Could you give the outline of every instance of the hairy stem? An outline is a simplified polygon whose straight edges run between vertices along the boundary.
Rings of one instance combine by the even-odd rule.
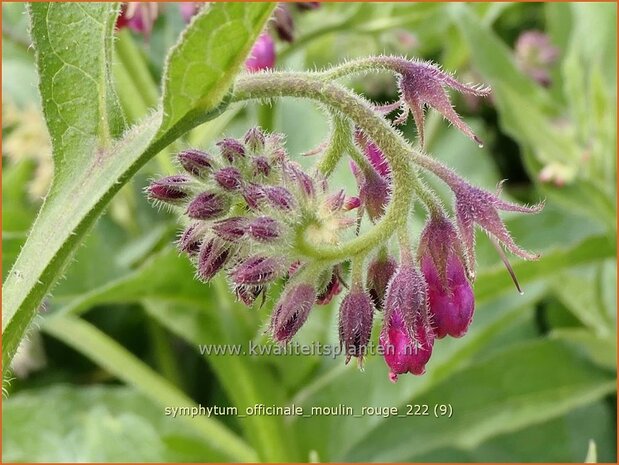
[[[388,122],[374,111],[369,103],[351,91],[336,83],[322,81],[311,74],[303,73],[265,73],[242,76],[238,79],[231,101],[270,99],[278,97],[290,97],[305,98],[317,101],[346,116],[375,142],[387,159],[392,170],[393,184],[393,192],[392,199],[384,216],[371,230],[341,245],[311,244],[303,234],[299,236],[296,246],[301,253],[311,258],[322,260],[340,260],[370,250],[390,237],[399,226],[406,223],[407,215],[411,205],[413,188],[411,181],[416,175],[410,162],[409,153],[413,150],[399,133],[392,128]]]

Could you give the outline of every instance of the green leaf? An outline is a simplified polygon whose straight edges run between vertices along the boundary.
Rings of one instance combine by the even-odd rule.
[[[600,366],[610,370],[616,370],[617,364],[617,342],[615,334],[609,334],[599,335],[585,328],[562,328],[553,330],[549,336],[554,339],[560,340],[572,345],[575,349],[583,351],[592,361]]]
[[[258,314],[248,315],[246,309],[231,303],[229,292],[222,280],[216,280],[212,284],[218,292],[194,279],[193,265],[184,257],[179,257],[177,250],[168,248],[151,259],[136,271],[92,291],[58,312],[62,314],[78,314],[98,304],[121,302],[146,302],[145,309],[164,326],[197,348],[201,344],[246,344],[258,327]],[[212,366],[228,395],[240,411],[257,403],[283,405],[286,400],[281,389],[277,384],[266,363],[259,359],[230,355],[206,357],[207,362]],[[241,420],[241,425],[246,429],[262,458],[271,461],[283,461],[295,458],[292,441],[280,418],[272,416],[249,416]]]
[[[235,76],[239,71],[255,40],[273,11],[275,3],[258,3],[249,5],[241,3],[212,4],[204,15],[193,21],[191,26],[186,30],[181,40],[168,56],[163,85],[163,118],[160,133],[165,133],[178,126],[184,126],[219,104],[229,90]]]
[[[559,342],[542,340],[515,346],[484,361],[469,367],[433,389],[428,393],[412,400],[414,404],[429,405],[432,413],[434,405],[451,404],[454,416],[434,418],[431,412],[429,417],[411,416],[402,418],[392,417],[373,433],[372,440],[359,444],[346,457],[342,457],[343,461],[402,462],[413,461],[416,456],[447,446],[470,448],[495,435],[516,430],[562,414],[578,406],[585,405],[614,391],[615,382],[606,372],[593,367],[567,347]],[[379,449],[374,446],[378,443],[382,444]]]
[[[579,265],[591,263],[612,257],[616,254],[616,246],[613,240],[606,236],[592,236],[573,246],[566,248],[557,248],[553,251],[549,251],[538,261],[520,261],[512,265],[514,270],[522,285],[543,278],[551,277],[556,273],[563,269]],[[479,302],[502,294],[514,288],[513,284],[503,264],[478,274],[475,285],[475,296]]]
[[[43,106],[53,143],[56,175],[54,182],[20,255],[3,286],[3,367],[7,367],[40,302],[61,273],[68,260],[110,200],[141,166],[186,130],[219,114],[225,105],[218,106],[223,95],[230,86],[242,60],[267,20],[267,7],[261,4],[240,4],[222,3],[214,5],[195,17],[169,61],[171,75],[166,77],[165,120],[164,129],[160,130],[162,110],[153,114],[117,141],[111,140],[109,133],[114,136],[119,126],[116,114],[116,98],[110,90],[109,68],[113,25],[117,9],[108,4],[52,3],[36,3],[31,8],[32,32],[37,58]],[[208,58],[222,68],[217,85],[199,86],[199,90],[185,88],[186,72],[192,71],[198,56],[206,60],[205,50],[217,55]],[[216,33],[218,28],[228,29],[223,23],[209,30],[203,25],[213,25],[213,17],[237,24],[243,18],[245,29],[242,33],[243,43],[234,40],[235,48],[228,47],[229,36]],[[191,99],[178,102],[169,98],[176,92],[190,93]],[[229,61],[218,55],[225,52],[235,54]],[[176,119],[171,124],[170,113],[183,120],[182,128]],[[191,68],[184,68],[182,63],[192,63]],[[201,82],[204,76],[198,76],[193,82]],[[186,38],[191,46],[182,45]],[[194,29],[203,32],[199,38]]]
[[[427,463],[489,463],[582,463],[583,452],[592,437],[599,444],[603,462],[614,463],[616,454],[613,413],[609,405],[603,399],[598,402],[575,409],[562,416],[537,425],[533,425],[519,431],[506,433],[495,437],[472,449],[457,449],[449,446],[415,458],[416,461]]]
[[[163,409],[141,394],[130,388],[122,387],[77,387],[59,385],[51,387],[20,392],[3,401],[3,462],[162,462],[183,461],[191,457],[196,461],[224,461],[227,457],[204,445],[187,425],[178,418],[163,415]],[[177,446],[181,441],[185,443],[191,442],[193,451],[185,451]]]
[[[132,385],[154,401],[163,409],[167,407],[195,407],[195,403],[112,339],[87,322],[71,316],[55,316],[46,320],[42,326],[43,330],[74,348],[122,380]],[[235,460],[246,461],[256,461],[255,452],[246,444],[217,420],[203,415],[194,416],[182,416],[178,419],[194,428],[205,442],[215,449]]]

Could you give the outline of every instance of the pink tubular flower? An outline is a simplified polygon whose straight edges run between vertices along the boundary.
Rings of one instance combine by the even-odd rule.
[[[440,339],[448,335],[459,338],[465,334],[472,320],[474,308],[474,299],[472,286],[467,278],[456,230],[450,221],[443,216],[433,215],[422,233],[418,253],[421,263],[421,269],[428,286],[429,309],[435,336]]]
[[[276,59],[275,50],[275,45],[273,40],[268,33],[264,33],[259,36],[250,53],[250,57],[246,60],[245,65],[246,69],[250,72],[254,72],[271,69],[274,67]]]
[[[405,263],[400,266],[390,283],[385,304],[385,318],[380,337],[380,346],[387,364],[390,368],[389,377],[393,382],[397,381],[398,375],[408,372],[419,376],[425,372],[425,366],[431,357],[434,340],[434,334],[428,313],[426,295],[427,291],[424,279],[411,263]]]

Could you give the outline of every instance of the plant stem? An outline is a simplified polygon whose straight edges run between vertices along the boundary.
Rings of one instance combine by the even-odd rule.
[[[307,98],[317,101],[346,116],[375,142],[387,159],[392,170],[393,182],[393,192],[392,199],[384,216],[371,230],[346,243],[337,246],[310,243],[303,234],[299,235],[297,242],[298,251],[309,257],[320,260],[341,260],[371,249],[384,241],[392,235],[398,226],[405,223],[411,205],[413,186],[411,181],[416,175],[411,165],[409,155],[412,149],[397,131],[393,129],[387,121],[375,112],[367,101],[336,83],[322,81],[312,74],[304,73],[268,73],[242,76],[237,81],[231,102],[249,100],[270,99],[276,97],[288,97]]]

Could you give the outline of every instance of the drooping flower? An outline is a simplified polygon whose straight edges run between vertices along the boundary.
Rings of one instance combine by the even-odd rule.
[[[272,39],[268,33],[264,33],[259,36],[252,49],[249,58],[246,60],[245,65],[246,69],[250,72],[254,72],[271,69],[275,66],[276,57],[275,52],[275,45]]]
[[[515,45],[515,53],[517,61],[522,71],[543,86],[547,86],[551,84],[550,69],[559,57],[559,49],[551,44],[549,36],[541,31],[532,30],[522,32],[518,38]]]
[[[339,327],[340,347],[343,348],[346,356],[346,364],[350,361],[351,357],[357,357],[361,365],[371,336],[374,307],[370,297],[365,291],[361,285],[356,284],[344,298],[340,306],[339,315]]]
[[[385,314],[383,326],[379,340],[381,349],[386,362],[390,369],[389,377],[393,382],[397,381],[398,375],[408,372],[417,375],[425,373],[425,366],[431,357],[434,340],[434,334],[428,312],[426,283],[421,275],[410,261],[406,258],[390,282],[385,303]]]
[[[431,216],[421,236],[418,253],[422,271],[428,287],[428,302],[432,325],[435,335],[439,339],[449,335],[455,337],[460,337],[465,334],[472,320],[474,308],[474,298],[472,286],[467,277],[459,240],[455,228],[449,220],[441,215],[437,214]]]
[[[274,22],[274,26],[278,36],[282,40],[289,43],[294,41],[294,33],[295,27],[293,18],[287,4],[283,3],[279,3],[273,14]]]
[[[451,75],[441,70],[438,66],[428,62],[414,61],[408,61],[401,59],[394,67],[396,71],[400,73],[400,77],[398,85],[401,95],[401,106],[402,112],[396,121],[396,125],[406,122],[409,112],[412,113],[417,129],[420,143],[423,147],[424,141],[424,106],[430,106],[440,113],[465,135],[482,146],[482,142],[479,138],[455,111],[446,92],[447,87],[462,93],[478,96],[487,96],[491,92],[488,87],[468,85],[462,84]]]

